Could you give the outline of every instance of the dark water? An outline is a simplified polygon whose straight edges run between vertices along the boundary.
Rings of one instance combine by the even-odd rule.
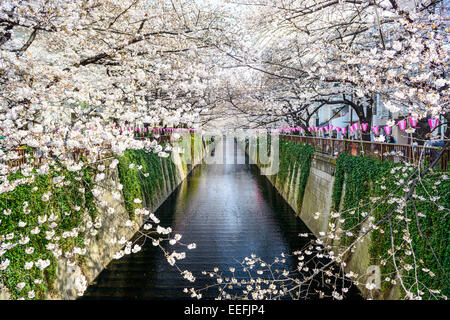
[[[187,257],[177,263],[181,269],[191,271],[198,280],[193,284],[182,278],[177,270],[168,264],[162,252],[148,242],[140,252],[112,261],[85,293],[85,299],[188,299],[189,295],[183,293],[183,288],[204,287],[217,282],[213,279],[200,273],[204,270],[211,272],[215,266],[225,271],[232,267],[239,267],[238,261],[253,254],[269,262],[282,253],[289,253],[304,246],[306,239],[297,237],[299,233],[310,232],[307,228],[264,176],[260,175],[257,166],[246,164],[215,164],[197,166],[189,176],[162,205],[154,214],[161,219],[161,226],[172,226],[175,232],[183,235],[182,243],[196,242],[197,246],[195,250],[184,250],[177,247],[177,251],[186,251]],[[245,163],[245,155],[230,138],[223,144],[219,144],[215,152],[215,158],[225,157],[226,162]],[[203,298],[212,299],[218,296],[218,290],[209,289],[203,293]],[[294,257],[287,260],[287,268],[294,269]],[[245,274],[235,274],[239,277],[245,277]]]

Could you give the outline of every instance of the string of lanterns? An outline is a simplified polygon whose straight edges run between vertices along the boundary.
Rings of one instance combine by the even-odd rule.
[[[307,128],[308,132],[326,132],[330,133],[334,130],[338,133],[346,134],[347,130],[352,133],[356,132],[361,129],[362,132],[368,132],[368,123],[360,123],[358,122],[353,124],[346,127],[335,127],[331,124],[323,127],[313,126]],[[284,125],[280,132],[305,132],[306,130],[301,127],[285,127]],[[428,123],[432,131],[437,127],[439,123],[439,119],[428,119]],[[397,124],[400,130],[404,131],[407,127],[408,123],[406,119],[400,120]],[[408,118],[409,122],[411,128],[417,128],[418,119],[411,117]],[[388,125],[381,127],[387,135],[390,135],[392,131],[392,126]],[[377,136],[381,131],[379,125],[371,127],[371,129]]]
[[[121,133],[124,132],[133,132],[137,133],[138,132],[143,134],[144,133],[159,133],[157,134],[172,132],[195,132],[200,130],[202,129],[190,128],[163,128],[141,127],[121,127],[111,126],[111,129],[118,129]],[[88,127],[88,130],[95,130],[98,128],[96,127]],[[106,129],[106,127],[103,128]]]

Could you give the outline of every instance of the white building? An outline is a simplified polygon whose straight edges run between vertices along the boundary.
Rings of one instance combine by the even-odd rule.
[[[320,127],[327,126],[331,124],[334,128],[339,127],[341,128],[346,127],[348,133],[348,126],[359,121],[359,119],[355,111],[349,105],[325,105],[317,111],[315,115],[311,119],[309,125]],[[396,123],[392,128],[392,135],[398,144],[409,144],[408,136],[405,132],[400,130],[397,125],[398,120],[405,119],[408,115],[405,109],[401,111],[393,113],[385,107],[382,100],[378,94],[374,98],[372,127],[379,126],[380,135],[385,135],[383,127],[388,125],[388,120],[392,120]],[[447,125],[442,125],[438,131],[434,132],[434,137],[443,139]],[[376,136],[372,130],[368,127],[371,133],[371,141]],[[329,136],[324,132],[318,132],[318,136]],[[337,134],[338,138],[342,138],[343,134]],[[359,139],[357,132],[353,137]],[[444,121],[441,116],[440,123]]]

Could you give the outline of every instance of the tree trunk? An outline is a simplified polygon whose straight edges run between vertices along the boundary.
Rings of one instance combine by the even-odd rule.
[[[352,107],[355,111],[356,112],[359,119],[360,123],[367,123],[368,125],[366,132],[362,132],[362,128],[361,130],[362,134],[362,140],[366,141],[370,141],[370,130],[372,123],[372,116],[373,118],[372,111],[372,107],[367,107],[367,112],[365,115],[364,111],[364,107],[359,105],[356,109],[353,105]]]
[[[365,118],[365,121],[362,121],[368,124],[367,126],[367,130],[364,132],[362,132],[362,140],[366,141],[370,141],[371,139],[370,131],[372,126],[373,114],[373,110],[372,106],[369,106],[365,109],[367,110]]]

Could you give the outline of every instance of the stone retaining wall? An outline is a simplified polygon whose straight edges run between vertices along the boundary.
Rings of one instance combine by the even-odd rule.
[[[98,207],[99,215],[102,219],[102,225],[97,234],[86,247],[87,251],[85,256],[73,266],[68,266],[65,259],[59,259],[56,272],[57,276],[49,299],[76,299],[81,288],[88,286],[109,263],[117,251],[123,246],[117,243],[112,243],[113,239],[123,239],[130,240],[143,224],[143,216],[139,215],[134,218],[132,227],[125,227],[124,223],[131,218],[125,207],[123,195],[120,200],[113,199],[112,193],[117,190],[117,186],[120,182],[118,168],[110,169],[109,164],[113,159],[104,162],[107,168],[104,172],[106,176],[101,187],[104,191],[99,200],[104,200],[107,205],[103,207]],[[144,203],[151,203],[150,211],[154,212],[170,195],[187,176],[196,165],[201,164],[204,156],[214,147],[203,143],[196,143],[194,156],[191,164],[187,164],[185,158],[177,153],[173,153],[171,158],[175,165],[176,173],[170,178],[167,161],[160,160],[164,179],[164,185],[161,192],[144,197]],[[7,288],[0,283],[0,300],[9,299],[9,294]],[[106,211],[110,206],[115,209],[114,215],[109,215]],[[86,219],[91,219],[87,214]],[[80,282],[80,278],[85,280]]]
[[[293,209],[296,213],[314,234],[319,238],[321,232],[328,233],[329,224],[329,218],[332,207],[332,195],[336,162],[334,158],[323,154],[315,153],[312,158],[311,165],[303,199],[302,203],[298,203],[299,176],[302,169],[298,163],[294,163],[290,164],[288,176],[282,185],[277,177],[279,175],[266,176],[272,184]],[[371,241],[369,236],[365,236],[361,242],[357,244],[355,249],[345,257],[346,264],[346,272],[352,271],[360,275],[364,275],[360,281],[359,289],[364,297],[369,297],[369,293],[363,284],[370,275],[369,271],[370,261],[369,249]],[[399,285],[395,286],[383,296],[379,295],[377,290],[372,291],[375,299],[396,299],[400,296]],[[320,212],[319,219],[314,218],[316,212]],[[255,158],[252,163],[257,163]],[[344,191],[341,197],[344,198]]]

